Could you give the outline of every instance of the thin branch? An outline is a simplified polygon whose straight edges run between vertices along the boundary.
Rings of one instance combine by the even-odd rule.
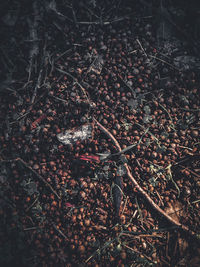
[[[155,210],[167,220],[174,225],[175,225],[186,232],[193,236],[197,238],[197,237],[196,233],[192,231],[186,226],[178,222],[172,218],[155,203],[151,198],[142,188],[138,183],[133,176],[127,163],[124,163],[124,167],[126,168],[127,174],[127,175],[134,185],[138,192],[142,194],[142,195]],[[101,130],[111,139],[120,152],[121,150],[121,148],[118,142],[112,134],[100,123],[95,119],[94,120],[100,129]]]
[[[193,171],[189,168],[185,168],[185,167],[181,165],[179,166],[183,168],[183,169],[188,171],[192,174],[198,178],[200,178],[200,175]]]
[[[166,64],[178,71],[182,71],[181,70],[175,67],[175,66],[164,60],[155,56],[149,55],[149,57],[153,58],[160,61],[161,62]]]
[[[67,239],[67,237],[59,228],[58,229],[54,223],[53,226],[56,231],[58,231],[59,234],[66,239]]]
[[[20,162],[29,170],[39,178],[39,180],[41,180],[52,192],[58,199],[61,199],[59,195],[57,193],[47,181],[39,174],[28,165],[24,160],[20,158],[15,158],[17,159],[5,160],[0,161],[0,163],[5,162]]]
[[[38,200],[38,197],[36,197],[36,198],[33,202],[25,211],[28,212],[35,204]]]
[[[59,101],[61,101],[67,104],[68,104],[68,101],[67,101],[63,99],[58,97],[52,96],[53,98]]]
[[[189,161],[193,160],[194,159],[199,159],[200,158],[200,154],[198,153],[199,154],[195,154],[187,156],[181,159],[180,160],[179,162],[175,162],[172,166],[174,168],[181,164],[186,162]]]
[[[73,7],[73,3],[71,6],[71,7],[73,18],[75,24],[77,27],[77,19],[75,11]]]
[[[76,85],[77,84],[78,85],[87,99],[87,100],[90,105],[91,107],[92,105],[91,101],[90,101],[88,96],[83,86],[78,82],[77,78],[74,77],[74,76],[67,72],[61,69],[57,68],[54,68],[57,70],[61,73],[65,74],[70,77],[72,78]]]
[[[161,104],[159,102],[159,106],[168,114],[169,118],[171,121],[173,125],[174,130],[175,128],[175,124],[174,126],[173,120],[170,114],[166,108]]]
[[[115,242],[115,240],[121,236],[121,233],[118,235],[119,236],[105,243],[102,247],[97,249],[85,262],[86,263],[92,259],[95,255],[100,253],[100,252],[108,247],[113,243]]]
[[[31,104],[30,109],[31,109],[36,97],[38,88],[40,88],[42,75],[43,69],[41,69],[39,73],[36,85],[34,89],[33,95],[31,99]]]
[[[148,57],[145,50],[142,45],[140,41],[138,40],[140,39],[136,39],[136,40],[138,43],[143,52],[147,58],[148,58]]]
[[[104,22],[100,21],[102,20],[96,21],[89,22],[89,21],[78,22],[78,24],[89,25],[93,25],[91,24],[96,25],[100,25],[98,24],[103,25],[107,25],[111,24],[115,22],[121,21],[129,18],[130,15],[128,15],[114,19],[110,21],[102,21]]]
[[[34,20],[32,22],[29,18],[28,21],[28,22],[30,30],[30,40],[32,40],[32,45],[29,54],[29,62],[30,62],[29,67],[29,71],[28,83],[30,80],[31,76],[34,65],[34,64],[37,60],[37,57],[39,53],[39,44],[38,39],[39,41],[38,34],[39,22],[42,18],[39,10],[38,3],[39,2],[35,1],[33,3],[34,16]]]

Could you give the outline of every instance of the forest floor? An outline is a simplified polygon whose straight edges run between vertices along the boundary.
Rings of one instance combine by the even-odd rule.
[[[0,141],[0,162],[1,206],[0,211],[2,220],[0,258],[3,266],[200,266],[200,128],[200,59],[196,56],[200,42],[198,38],[200,25],[196,22],[192,32],[189,23],[184,23],[187,17],[185,7],[166,7],[161,4],[154,8],[145,1],[133,1],[132,5],[114,1],[99,4],[95,1],[83,1],[73,4],[62,1],[33,1],[31,5],[24,5],[13,0],[1,6],[2,35],[0,47],[1,64],[0,103],[1,130]]]

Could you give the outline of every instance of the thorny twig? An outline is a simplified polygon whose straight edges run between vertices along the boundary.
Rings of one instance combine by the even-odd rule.
[[[155,210],[167,220],[174,225],[178,227],[187,233],[188,233],[192,236],[198,239],[198,241],[200,241],[196,233],[191,230],[186,226],[178,222],[171,217],[156,204],[151,198],[143,189],[138,183],[133,176],[127,163],[125,163],[123,164],[126,169],[127,173],[127,175],[134,185],[138,192],[142,194],[142,195]],[[99,128],[110,138],[118,149],[120,152],[121,150],[121,148],[118,142],[112,134],[100,123],[95,119],[94,120]]]
[[[52,192],[58,199],[61,199],[59,195],[57,193],[47,181],[39,174],[28,165],[24,160],[20,158],[15,158],[17,159],[5,160],[0,161],[0,163],[3,162],[20,162],[29,170],[43,182]]]
[[[172,165],[170,164],[165,168],[167,172],[168,177],[169,175],[169,180],[171,180],[171,181],[174,185],[178,192],[178,197],[180,197],[180,190],[176,182],[175,182],[173,178],[171,169]]]

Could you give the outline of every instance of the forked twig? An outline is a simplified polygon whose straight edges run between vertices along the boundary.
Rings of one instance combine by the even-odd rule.
[[[142,195],[155,210],[167,220],[174,225],[175,225],[186,232],[193,236],[193,237],[198,238],[198,237],[195,232],[191,231],[188,227],[178,222],[171,217],[156,204],[151,198],[142,188],[138,183],[133,176],[127,163],[124,163],[124,167],[126,168],[127,174],[127,175],[134,185],[138,192],[142,194]],[[94,120],[99,128],[111,139],[120,152],[121,150],[121,148],[118,142],[112,134],[100,123],[95,119]]]

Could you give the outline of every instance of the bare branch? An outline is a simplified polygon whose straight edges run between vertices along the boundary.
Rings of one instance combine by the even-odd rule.
[[[142,188],[138,183],[133,176],[127,163],[124,163],[124,167],[126,168],[127,174],[127,175],[134,185],[138,192],[142,194],[142,195],[155,210],[167,220],[174,225],[185,231],[187,233],[196,238],[198,238],[195,232],[191,231],[188,227],[178,222],[171,217],[156,204],[151,198]],[[101,130],[111,139],[120,152],[121,152],[121,148],[118,142],[112,134],[100,123],[95,119],[94,120],[100,129]]]

